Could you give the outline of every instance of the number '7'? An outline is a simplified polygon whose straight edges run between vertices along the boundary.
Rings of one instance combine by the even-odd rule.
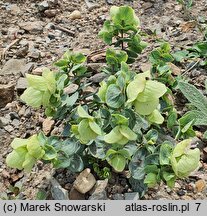
[[[197,206],[196,211],[198,211],[201,204],[202,203],[195,203]]]

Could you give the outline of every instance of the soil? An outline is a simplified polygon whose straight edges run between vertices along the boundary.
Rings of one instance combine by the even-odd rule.
[[[27,63],[31,63],[30,68],[27,64],[23,70],[27,72],[33,71],[37,68],[44,67],[54,68],[53,63],[68,49],[82,52],[89,56],[92,53],[106,48],[106,45],[99,39],[97,35],[109,14],[110,7],[113,5],[129,5],[133,7],[141,22],[141,30],[148,36],[144,36],[144,40],[149,44],[147,49],[143,53],[136,61],[134,68],[139,71],[148,65],[148,55],[151,50],[159,45],[159,40],[164,40],[169,42],[173,50],[176,50],[190,46],[196,42],[203,39],[203,30],[207,23],[207,0],[195,1],[188,14],[184,13],[183,8],[174,0],[143,0],[126,1],[118,0],[110,1],[100,0],[88,1],[96,6],[90,9],[84,0],[75,0],[71,1],[65,0],[50,1],[52,2],[46,12],[41,12],[37,5],[44,1],[36,0],[0,0],[0,53],[2,53],[0,61],[0,68],[3,68],[8,61],[12,59],[24,59]],[[43,165],[40,161],[35,167],[30,174],[25,173],[14,169],[9,169],[4,162],[7,155],[11,150],[10,144],[13,138],[17,137],[26,138],[42,129],[42,122],[45,117],[42,110],[35,110],[27,106],[20,101],[19,97],[22,92],[21,88],[16,86],[20,77],[24,77],[24,73],[3,74],[0,69],[0,84],[7,84],[12,83],[15,87],[14,97],[10,102],[0,109],[0,115],[6,122],[0,123],[0,198],[21,199],[35,199],[38,191],[50,189],[50,178],[54,175],[55,171],[48,165]],[[207,144],[202,139],[202,128],[197,128],[201,135],[197,137],[202,144],[201,150],[203,157],[201,164],[200,169],[186,180],[177,180],[175,189],[171,190],[164,185],[160,185],[159,187],[149,190],[143,199],[182,199],[186,200],[195,199],[206,199],[207,192],[206,188],[207,174],[206,154],[203,150]],[[186,73],[186,75],[195,86],[202,90],[204,89],[204,82],[206,78],[206,70],[196,67],[188,70],[189,66],[193,62],[187,62],[184,64],[179,65],[180,73]],[[118,176],[114,176],[107,186],[107,195],[112,200],[115,194],[123,194],[132,191],[125,177],[122,175]],[[55,174],[62,187],[68,190],[68,185],[73,178],[70,173],[63,171]],[[58,121],[56,122],[52,133],[60,133],[62,128]],[[70,14],[76,10],[80,11],[80,17],[73,20]],[[184,112],[182,105],[186,101],[182,99],[177,102],[180,113]],[[202,189],[198,188],[197,180],[204,180]],[[14,192],[13,186],[18,187],[20,191]],[[153,36],[156,30],[157,36]],[[5,50],[10,45],[9,49]]]

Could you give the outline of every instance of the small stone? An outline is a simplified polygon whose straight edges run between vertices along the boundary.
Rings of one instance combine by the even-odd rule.
[[[126,193],[124,194],[125,198],[125,200],[139,200],[139,194],[137,192],[134,192],[130,193]]]
[[[179,5],[177,5],[174,7],[175,11],[182,11],[183,7],[180,3]]]
[[[14,129],[11,125],[8,125],[3,128],[8,132],[11,133]]]
[[[113,200],[124,200],[124,198],[123,194],[115,193],[117,194],[112,195]]]
[[[43,121],[43,132],[46,134],[44,135],[48,135],[51,131],[55,123],[54,119],[53,121],[52,118],[49,117],[47,118]]]
[[[28,83],[26,78],[22,77],[20,77],[17,82],[16,89],[18,94],[22,94],[24,90],[28,87]]]
[[[1,71],[0,69],[0,75],[8,75],[10,74],[17,75],[21,73],[23,72],[21,71],[24,71],[26,63],[26,60],[24,59],[11,59],[7,61],[2,69]]]
[[[172,71],[172,74],[175,75],[180,75],[181,73],[181,69],[172,63],[170,63],[168,64]]]
[[[0,119],[2,126],[5,126],[9,124],[11,120],[9,115],[4,116],[6,117],[0,117]]]
[[[12,101],[14,96],[14,88],[15,88],[14,84],[10,83],[9,84],[5,84],[7,85],[0,84],[0,108],[2,108],[6,106],[6,104]]]
[[[73,185],[73,187],[81,193],[84,194],[91,190],[95,184],[96,182],[96,181],[95,177],[91,173],[89,168],[87,168],[81,172],[77,177]]]
[[[20,28],[21,28],[28,32],[32,34],[37,34],[42,33],[43,29],[43,23],[40,21],[36,21],[32,22],[25,22],[19,23]]]
[[[85,0],[85,2],[89,10],[89,11],[94,9],[95,8],[99,6],[98,4],[90,2],[89,0]]]
[[[37,49],[34,48],[30,50],[28,54],[28,57],[30,57],[34,59],[39,59],[41,55],[41,52]]]
[[[196,183],[195,181],[195,186],[197,191],[200,192],[204,191],[206,188],[206,182],[203,180],[202,179],[198,180]]]
[[[85,200],[85,195],[79,192],[74,188],[72,186],[72,188],[69,193],[69,199],[72,200]]]
[[[68,87],[64,88],[64,93],[67,94],[72,94],[72,93],[76,92],[79,87],[77,84],[70,84]]]
[[[68,191],[61,187],[61,186],[56,179],[52,178],[51,181],[51,190],[52,196],[54,200],[69,200],[68,195]]]
[[[94,195],[92,194],[101,193],[104,191],[105,191],[106,188],[108,183],[108,179],[104,179],[106,180],[98,180],[95,185],[91,194]]]
[[[24,104],[19,111],[18,114],[20,117],[23,116],[26,110],[26,106]]]
[[[80,11],[76,10],[72,12],[69,16],[69,17],[71,20],[80,19],[81,17],[82,16]]]
[[[12,126],[13,124],[14,128],[18,128],[20,124],[20,121],[18,119],[14,119],[11,123]]]
[[[102,192],[92,194],[88,199],[91,200],[107,200],[108,199],[106,191],[102,191]]]
[[[30,118],[32,114],[31,109],[32,108],[27,108],[24,114],[24,117],[29,118]]]
[[[56,16],[57,14],[57,10],[53,9],[49,10],[45,10],[44,13],[48,18],[51,18]]]
[[[15,112],[10,112],[9,115],[11,120],[18,119],[19,119],[19,117],[17,113]]]
[[[34,75],[38,75],[41,76],[44,70],[48,68],[45,67],[39,67],[35,68],[31,73]]]
[[[151,69],[152,65],[148,62],[146,63],[141,64],[140,69],[142,72],[145,72]]]
[[[7,6],[6,9],[7,10],[13,15],[18,15],[21,11],[21,9],[15,4],[11,4]]]
[[[49,8],[49,6],[48,1],[44,1],[42,2],[37,5],[39,12],[43,12]]]
[[[177,194],[180,196],[184,196],[185,195],[185,191],[181,190],[177,191]]]
[[[96,74],[93,76],[89,78],[89,81],[93,83],[99,83],[104,80],[107,76],[105,73],[100,73]]]

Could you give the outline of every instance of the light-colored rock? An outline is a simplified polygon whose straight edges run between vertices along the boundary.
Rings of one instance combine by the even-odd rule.
[[[198,180],[196,183],[195,181],[195,185],[197,192],[201,192],[205,190],[206,188],[206,182],[203,180],[202,179]]]
[[[32,34],[38,34],[42,32],[43,30],[43,23],[40,21],[35,21],[33,22],[25,22],[19,23],[19,27],[22,29],[23,29],[28,32]]]
[[[125,198],[125,200],[139,200],[139,196],[138,192],[134,192],[130,193],[126,193],[124,194]]]
[[[49,117],[47,118],[43,121],[43,126],[42,124],[43,130],[43,132],[46,134],[44,135],[48,135],[51,131],[52,130],[55,123],[54,119],[53,121],[52,118]]]
[[[39,12],[42,12],[48,9],[49,7],[49,5],[48,1],[43,1],[37,5]]]
[[[85,2],[89,10],[93,10],[93,9],[98,7],[99,5],[97,3],[93,3],[88,0],[85,0]]]
[[[172,71],[172,74],[177,76],[178,75],[182,74],[181,73],[181,69],[172,63],[170,63],[168,64]]]
[[[85,200],[85,198],[84,194],[83,194],[79,192],[74,188],[72,186],[72,188],[69,193],[69,199],[72,200]]]
[[[61,187],[61,186],[56,179],[52,178],[51,181],[51,190],[52,196],[54,200],[69,200],[68,195],[68,191]]]
[[[81,193],[84,194],[91,190],[95,184],[96,182],[96,181],[95,177],[91,173],[89,168],[87,168],[81,172],[77,177],[73,185],[74,188]]]
[[[44,70],[47,69],[47,68],[43,66],[44,67],[38,67],[34,69],[31,73],[34,75],[38,75],[41,76]]]
[[[53,9],[49,10],[45,10],[44,13],[48,18],[51,18],[56,16],[57,14],[57,10]]]
[[[14,88],[15,88],[14,84],[10,83],[5,85],[1,84],[0,85],[0,108],[5,107],[7,103],[11,102],[13,100],[14,94]]]
[[[16,15],[20,14],[21,10],[20,7],[17,6],[17,4],[9,4],[6,8],[6,10],[10,12],[12,15]]]
[[[107,200],[108,199],[106,191],[101,191],[103,192],[97,193],[92,194],[89,198],[89,200]]]
[[[72,93],[76,92],[79,86],[76,84],[70,84],[69,86],[64,89],[64,93],[68,94],[72,94]]]
[[[98,73],[93,76],[89,78],[89,81],[93,83],[99,83],[104,80],[107,76],[105,73]]]
[[[28,87],[28,83],[26,78],[22,77],[20,77],[17,82],[16,89],[18,93],[23,93],[24,90]]]
[[[104,179],[106,180],[98,180],[95,185],[91,193],[92,194],[101,193],[101,192],[105,191],[106,188],[108,183],[108,179]]]
[[[80,11],[76,10],[72,12],[69,16],[70,19],[73,20],[77,19],[81,19],[82,15]]]
[[[141,64],[140,68],[142,72],[145,72],[151,69],[152,66],[151,63],[148,62],[146,63]]]
[[[7,61],[4,66],[0,71],[0,75],[7,75],[11,74],[16,75],[21,73],[25,70],[26,60],[24,59],[11,59]]]

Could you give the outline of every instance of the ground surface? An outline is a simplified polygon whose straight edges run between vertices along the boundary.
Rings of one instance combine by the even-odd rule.
[[[54,61],[60,57],[68,49],[75,49],[88,55],[95,51],[105,48],[105,44],[96,36],[108,16],[111,2],[115,5],[122,5],[127,4],[132,6],[135,10],[141,21],[142,30],[150,35],[144,39],[150,44],[139,60],[137,60],[135,67],[138,70],[148,66],[147,59],[148,52],[158,45],[152,36],[155,29],[159,38],[170,42],[173,49],[192,45],[196,41],[201,40],[203,36],[198,25],[195,25],[193,20],[200,20],[201,27],[207,23],[207,0],[196,1],[192,8],[189,16],[184,16],[182,7],[177,4],[175,0],[115,1],[96,0],[90,1],[94,7],[90,8],[84,0],[66,0],[50,1],[54,4],[49,5],[47,12],[43,13],[38,9],[37,4],[43,1],[21,0],[11,1],[10,0],[0,1],[0,52],[2,53],[0,65],[0,85],[10,85],[15,87],[15,91],[12,89],[6,100],[14,93],[14,96],[5,107],[1,106],[0,113],[1,120],[0,123],[0,198],[12,193],[11,185],[18,183],[19,187],[22,187],[19,199],[35,199],[36,194],[39,189],[47,189],[50,184],[50,179],[53,174],[53,170],[48,166],[43,166],[41,163],[37,165],[31,174],[27,174],[14,170],[8,169],[5,164],[5,158],[11,149],[9,146],[14,137],[26,138],[40,130],[45,117],[43,115],[41,111],[37,111],[26,106],[19,101],[18,97],[22,92],[24,88],[24,81],[20,82],[19,78],[24,76],[26,72],[38,73],[40,68],[44,66],[51,68]],[[185,181],[180,180],[176,183],[176,187],[172,190],[162,185],[158,188],[151,190],[145,195],[144,199],[206,199],[207,192],[205,188],[207,177],[206,171],[207,166],[204,160],[201,169],[191,177]],[[123,176],[118,179],[114,177],[109,184],[107,191],[111,199],[115,194],[122,194],[130,191]],[[195,68],[187,74],[193,83],[198,87],[202,88],[206,75],[206,71],[200,70]],[[61,185],[66,189],[70,188],[70,175],[62,174],[56,174]],[[52,132],[54,134],[59,133],[62,129],[57,121]],[[76,10],[80,11],[79,18],[73,20],[71,13]],[[12,59],[22,59],[21,63],[8,62]],[[180,72],[184,72],[186,68],[182,64]],[[198,140],[205,147],[206,143]],[[7,45],[11,45],[6,51]],[[5,70],[5,64],[9,65]]]

